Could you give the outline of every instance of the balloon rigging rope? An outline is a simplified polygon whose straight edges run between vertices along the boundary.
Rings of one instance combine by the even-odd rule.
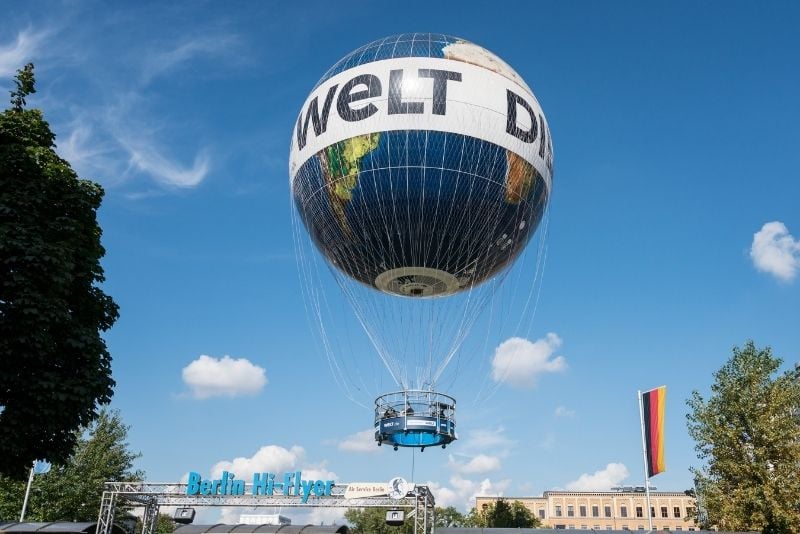
[[[394,383],[402,389],[434,387],[438,385],[453,362],[458,362],[448,374],[451,384],[476,354],[486,355],[494,325],[507,329],[512,322],[517,333],[529,315],[526,335],[531,331],[533,318],[528,313],[530,308],[535,315],[541,292],[541,278],[546,256],[545,236],[549,225],[549,209],[545,208],[532,283],[524,284],[521,278],[529,271],[506,269],[478,286],[471,285],[458,295],[420,298],[388,296],[351,279],[345,272],[360,273],[368,259],[346,256],[341,248],[331,250],[328,257],[334,265],[324,261],[304,232],[301,217],[292,210],[294,236],[301,284],[307,316],[312,317],[320,334],[323,349],[337,385],[349,399],[360,405],[356,394],[379,390],[380,382],[375,372],[373,384],[365,383],[368,359],[350,344],[347,351],[341,345],[352,338],[343,332],[330,333],[347,322],[340,309],[332,309],[326,275],[334,277],[335,284],[350,304],[357,322],[366,335]],[[412,240],[410,254],[413,264],[422,265],[433,254],[449,257],[478,257],[476,247],[499,237],[490,235],[502,214],[500,205],[481,219],[458,210],[461,202],[444,201],[444,170],[455,171],[453,190],[457,190],[462,177],[470,181],[464,205],[470,205],[476,199],[486,200],[489,183],[480,173],[481,149],[467,155],[467,142],[461,143],[458,165],[448,169],[445,160],[448,138],[443,136],[439,169],[427,165],[430,136],[425,131],[423,146],[414,146],[421,137],[406,132],[401,164],[380,169],[373,158],[364,158],[371,163],[355,178],[362,188],[375,187],[380,170],[388,173],[389,202],[378,203],[379,209],[369,213],[358,202],[349,206],[347,219],[356,227],[366,224],[379,225],[386,238],[370,243],[377,248],[371,255],[396,265],[397,252],[405,256],[405,241],[401,239],[399,252],[389,248],[392,234],[398,232],[398,197],[411,198],[409,151],[422,149],[425,159],[421,171],[423,184],[438,179],[431,216],[424,211],[428,205],[424,196],[416,207],[404,201],[406,223],[412,235],[422,235],[428,217],[437,222],[438,229],[423,240]],[[297,206],[313,222],[313,216],[330,209],[326,190],[317,190]],[[481,349],[464,349],[464,343],[477,320],[488,308],[488,322]],[[506,302],[506,294],[511,293],[511,300],[521,296],[517,290],[526,285],[529,289],[521,312],[513,322],[504,317],[513,309]],[[452,242],[445,243],[445,237],[455,226],[473,238],[456,251]],[[489,387],[489,373],[485,373],[483,386],[477,389],[476,399],[493,396],[499,384]],[[336,231],[336,220],[316,220],[323,233]],[[495,158],[488,174],[496,173],[501,158]],[[394,189],[398,178],[405,179],[404,191]],[[511,288],[499,289],[512,271]],[[389,153],[397,153],[392,146],[393,136],[386,136]],[[446,271],[455,273],[467,266],[451,265]],[[540,179],[536,179],[534,187],[546,187]],[[471,354],[457,358],[464,351]],[[422,187],[423,195],[430,188]]]

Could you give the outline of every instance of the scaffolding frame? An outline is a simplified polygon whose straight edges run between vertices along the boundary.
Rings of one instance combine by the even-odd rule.
[[[145,508],[142,518],[143,527],[142,534],[154,534],[160,506],[174,506],[184,508],[211,507],[278,507],[301,508],[385,508],[410,510],[407,516],[414,519],[414,534],[433,534],[435,499],[427,486],[417,486],[400,499],[383,496],[363,497],[344,499],[347,484],[334,484],[329,496],[310,496],[304,504],[298,496],[246,494],[253,487],[247,483],[244,495],[187,495],[187,483],[113,482],[105,482],[100,507],[96,534],[112,534],[116,505]]]

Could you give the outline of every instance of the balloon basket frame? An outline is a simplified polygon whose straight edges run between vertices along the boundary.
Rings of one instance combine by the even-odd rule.
[[[385,444],[393,447],[396,451],[400,447],[408,447],[419,448],[422,452],[427,447],[440,446],[444,448],[457,438],[455,427],[455,399],[447,395],[427,390],[407,390],[381,395],[375,399],[375,415],[374,419],[375,437],[378,446]]]

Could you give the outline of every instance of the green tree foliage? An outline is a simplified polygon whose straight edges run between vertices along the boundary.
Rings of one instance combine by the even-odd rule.
[[[18,73],[11,108],[0,113],[0,474],[24,479],[30,465],[36,458],[64,464],[76,443],[75,429],[88,426],[97,416],[97,405],[110,402],[114,384],[111,374],[111,357],[100,334],[110,328],[119,315],[116,304],[96,286],[105,279],[99,262],[105,252],[100,242],[101,231],[96,216],[104,192],[98,184],[82,179],[55,153],[55,137],[39,109],[24,109],[26,96],[34,92],[33,65],[28,65]]]
[[[462,527],[466,526],[466,520],[465,516],[452,506],[444,508],[435,508],[435,512],[434,523],[435,527]]]
[[[171,534],[176,528],[176,524],[173,520],[172,517],[166,514],[159,514],[156,521],[155,530],[155,534]]]
[[[156,518],[155,531],[154,529],[155,534],[172,534],[178,526],[171,516],[160,512]],[[143,530],[143,523],[141,517],[128,516],[123,520],[121,516],[115,516],[115,523],[118,524],[124,528],[124,522],[131,519],[134,521],[135,525],[132,530],[133,534],[141,534]]]
[[[386,514],[389,508],[366,508],[362,509],[350,509],[345,512],[345,518],[351,526],[351,532],[355,534],[413,534],[414,519],[408,515],[409,511],[407,509],[405,522],[402,526],[396,527],[386,525]],[[452,507],[441,508],[437,506],[434,510],[434,523],[435,528],[444,527],[458,527],[467,526],[465,516]]]
[[[405,523],[401,526],[395,527],[387,525],[385,521],[388,508],[366,508],[360,509],[352,508],[345,511],[345,518],[351,526],[350,532],[353,534],[413,534],[413,518],[406,517]]]
[[[103,410],[91,427],[77,432],[75,451],[63,465],[53,465],[48,473],[34,476],[26,517],[27,521],[97,521],[104,481],[142,480],[143,472],[133,470],[133,461],[140,456],[130,451],[126,441],[128,428],[122,421],[118,412],[110,412]],[[18,520],[27,481],[21,481],[6,477],[0,477],[0,520]],[[116,516],[122,518],[125,514],[125,510],[118,510]]]
[[[492,507],[489,507],[485,510],[479,511],[477,508],[473,507],[468,513],[465,517],[464,524],[463,526],[469,528],[483,528],[487,527],[487,516],[486,512]]]
[[[496,501],[493,505],[489,505],[483,513],[485,524],[475,526],[482,526],[492,528],[534,528],[540,526],[540,522],[522,502],[518,501],[514,501],[511,503],[501,498]]]
[[[707,401],[695,390],[688,402],[691,411],[687,416],[690,435],[694,438],[699,458],[706,463],[703,469],[694,469],[699,500],[707,517],[707,523],[728,530],[744,531],[759,530],[765,533],[800,533],[800,389],[800,381],[792,372],[778,373],[782,361],[771,354],[771,348],[759,349],[750,341],[742,348],[734,348],[732,358],[716,373],[710,396]]]

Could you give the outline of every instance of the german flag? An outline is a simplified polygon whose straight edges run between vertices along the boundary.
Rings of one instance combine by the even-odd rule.
[[[664,419],[666,395],[666,386],[662,386],[642,394],[642,404],[648,477],[652,477],[666,470],[664,455]]]

